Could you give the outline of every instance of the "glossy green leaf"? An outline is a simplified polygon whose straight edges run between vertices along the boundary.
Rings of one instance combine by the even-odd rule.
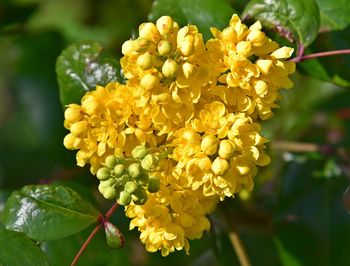
[[[104,224],[105,233],[108,246],[113,249],[118,249],[123,247],[125,243],[125,239],[123,235],[117,227],[111,223],[107,221]]]
[[[113,59],[109,58],[100,58],[103,50],[102,46],[98,42],[90,41],[81,41],[71,45],[63,51],[57,60],[56,66],[56,70],[60,91],[60,99],[62,104],[64,105],[72,103],[79,103],[85,92],[90,90],[95,89],[96,85],[100,85],[103,86],[112,81],[121,81],[119,63]]]
[[[350,4],[348,0],[336,0],[338,1],[330,0],[316,0],[319,6],[320,11],[321,25],[321,32],[332,30],[341,30],[347,27],[350,23]]]
[[[48,260],[44,252],[30,239],[24,234],[19,232],[9,231],[4,229],[0,229],[0,265],[5,266],[13,266],[34,265],[36,266],[49,265]]]
[[[3,222],[7,229],[23,232],[31,238],[39,241],[56,239],[65,237],[78,232],[82,230],[91,224],[97,221],[98,212],[90,203],[86,201],[77,193],[73,190],[67,187],[52,185],[32,185],[23,187],[21,190],[13,192],[7,201],[3,213]]]
[[[236,12],[228,3],[222,0],[155,0],[153,4],[149,19],[155,22],[160,17],[164,15],[168,15],[170,16],[181,25],[184,26],[187,24],[193,24],[197,26],[205,39],[211,38],[210,27],[214,27],[223,28],[227,26],[232,15]]]
[[[263,25],[276,29],[284,36],[291,40],[295,40],[305,46],[310,45],[316,37],[319,31],[320,19],[319,9],[318,6],[314,0],[251,0],[246,6],[242,15],[243,19],[248,16],[261,21]]]

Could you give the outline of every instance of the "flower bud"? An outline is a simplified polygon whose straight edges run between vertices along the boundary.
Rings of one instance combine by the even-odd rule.
[[[132,198],[131,197],[130,193],[129,193],[126,191],[121,191],[119,196],[118,203],[119,204],[125,206],[130,204]]]
[[[115,177],[119,177],[124,175],[126,171],[126,169],[125,165],[121,164],[116,164],[118,165],[115,165],[114,169],[114,173]]]
[[[112,187],[108,187],[106,188],[99,192],[101,192],[101,193],[104,197],[105,198],[109,200],[111,200],[115,198],[117,194],[115,189]]]
[[[201,146],[201,150],[207,154],[208,155],[212,155],[216,153],[218,149],[219,140],[213,135],[207,135],[202,139]]]
[[[127,40],[129,41],[124,42],[122,46],[122,54],[128,56],[130,56],[134,50],[133,45],[133,41],[131,40]]]
[[[178,44],[178,47],[183,56],[190,56],[194,51],[194,46],[193,41],[187,38],[186,38]]]
[[[240,175],[246,175],[251,171],[251,167],[249,165],[245,165],[241,164],[243,165],[236,165],[236,168]]]
[[[124,187],[124,191],[128,192],[130,195],[134,194],[137,189],[138,189],[138,185],[136,183],[132,181],[128,181],[125,185]]]
[[[150,90],[155,88],[159,83],[159,78],[154,75],[150,74],[145,74],[147,75],[143,76],[140,82],[141,87],[142,87],[147,90]]]
[[[99,103],[94,96],[90,95],[86,97],[84,95],[84,97],[81,105],[86,114],[90,115],[90,116],[94,115],[99,111],[100,105]]]
[[[101,168],[97,171],[96,176],[99,180],[103,181],[108,179],[111,178],[111,170],[106,167],[103,167]]]
[[[268,90],[268,86],[266,82],[261,80],[257,80],[254,84],[254,88],[256,93],[259,95],[264,95],[266,94]]]
[[[137,59],[137,64],[140,68],[144,69],[148,69],[152,67],[153,65],[153,57],[150,53],[146,52],[146,53],[140,55]]]
[[[116,157],[114,155],[110,155],[106,157],[105,162],[106,167],[110,168],[111,169],[115,168],[114,167],[117,163]]]
[[[172,46],[170,42],[165,40],[161,40],[158,44],[157,50],[158,48],[158,53],[162,56],[166,56],[170,54],[172,50]]]
[[[150,154],[149,154],[145,156],[141,162],[141,165],[144,170],[149,171],[158,164],[158,160],[157,159],[154,155]]]
[[[196,68],[193,64],[186,62],[182,65],[182,69],[185,77],[188,78],[192,76],[196,72]]]
[[[148,182],[149,178],[149,177],[148,173],[144,172],[142,172],[135,180],[138,184],[142,186],[146,186]]]
[[[143,205],[147,200],[147,194],[144,188],[140,187],[139,187],[132,197],[133,201],[136,205]]]
[[[149,22],[150,23],[144,23],[140,25],[139,30],[139,35],[140,37],[153,42],[156,43],[159,41],[160,37],[160,35],[157,28],[154,24]]]
[[[263,43],[265,39],[265,34],[261,31],[257,29],[254,29],[250,31],[247,37],[247,41],[248,40],[254,43],[263,44]]]
[[[142,173],[142,169],[141,164],[137,162],[138,163],[132,163],[128,168],[128,172],[130,176],[130,177],[134,179],[139,177]]]
[[[272,60],[264,59],[260,59],[256,61],[256,64],[261,72],[264,74],[266,74],[270,73],[273,63]]]
[[[204,157],[206,158],[202,158],[198,160],[198,166],[201,170],[205,172],[209,172],[210,171],[212,162],[211,161],[208,157]]]
[[[64,115],[66,121],[72,123],[74,123],[79,121],[83,119],[84,115],[84,114],[80,106],[73,104],[75,105],[71,105],[65,110]]]
[[[133,45],[133,49],[137,52],[139,53],[143,53],[147,51],[149,47],[149,41],[145,39],[141,38],[137,38],[139,39],[134,40],[132,44]]]
[[[236,51],[237,53],[242,55],[246,57],[250,56],[252,52],[252,43],[249,41],[242,41],[238,43],[237,43],[236,47]]]
[[[160,34],[163,35],[167,34],[172,30],[173,26],[173,21],[171,17],[167,16],[163,16],[159,18],[156,23],[156,26]]]
[[[63,142],[64,146],[68,149],[77,149],[79,144],[80,144],[81,140],[82,139],[75,137],[73,134],[69,133],[71,134],[67,134],[64,138]]]
[[[213,170],[214,174],[222,176],[223,175],[229,170],[230,166],[227,160],[223,159],[224,158],[217,157],[214,161],[211,166],[212,172]]]
[[[88,122],[84,120],[72,124],[70,128],[71,133],[75,136],[77,137],[81,137],[85,135],[88,128]]]
[[[132,151],[132,155],[134,159],[143,159],[148,153],[148,149],[144,146],[142,145],[138,145],[140,146],[136,146]]]
[[[151,193],[159,192],[158,191],[160,187],[160,179],[156,177],[150,177],[148,181],[148,191]]]
[[[234,155],[235,149],[235,145],[229,140],[224,140],[220,141],[219,151],[218,152],[219,156],[225,159],[229,159],[230,158]]]
[[[177,72],[178,68],[178,65],[175,60],[171,59],[167,59],[164,63],[162,67],[162,72],[165,77],[170,78],[175,76]]]

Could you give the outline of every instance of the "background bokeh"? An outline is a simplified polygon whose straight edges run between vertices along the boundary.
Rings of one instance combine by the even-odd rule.
[[[159,253],[148,254],[138,239],[138,232],[128,230],[128,220],[119,209],[111,221],[121,229],[126,238],[126,247],[120,250],[112,250],[108,248],[102,232],[93,240],[77,265],[180,265],[239,265],[228,235],[233,227],[239,232],[253,265],[350,265],[350,219],[347,211],[350,207],[350,194],[347,190],[350,176],[350,161],[348,153],[350,145],[350,91],[330,83],[309,77],[301,64],[298,72],[292,76],[295,85],[292,90],[284,91],[273,119],[263,124],[264,133],[270,140],[269,153],[272,157],[272,164],[259,171],[253,192],[243,191],[235,198],[220,204],[216,212],[211,215],[212,229],[200,240],[191,241],[191,253],[188,257],[182,250],[163,259]],[[92,40],[101,42],[107,54],[119,59],[121,55],[121,44],[135,33],[139,24],[147,20],[153,0],[106,0],[102,1],[86,0],[0,0],[0,213],[7,198],[11,192],[27,184],[57,183],[72,187],[97,207],[102,213],[112,205],[97,193],[97,180],[89,172],[88,168],[78,168],[75,163],[75,152],[65,150],[62,143],[66,131],[63,126],[63,110],[60,103],[55,71],[55,62],[62,50],[77,40]],[[42,247],[47,253],[52,265],[68,265],[91,230],[90,228],[81,233],[65,239],[43,243]],[[328,43],[324,38],[337,39],[340,33],[332,32],[331,37],[320,34],[311,49],[324,49]],[[245,1],[228,1],[238,12],[244,8]],[[336,84],[343,85],[336,76],[338,72],[329,72]],[[314,77],[319,73],[315,66]],[[348,38],[343,46],[350,44]],[[345,71],[349,66],[336,71]],[[350,32],[348,27],[342,34]]]

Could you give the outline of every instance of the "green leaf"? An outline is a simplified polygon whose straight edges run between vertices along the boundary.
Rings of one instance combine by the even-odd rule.
[[[97,221],[98,211],[88,202],[81,198],[79,194],[67,187],[52,185],[33,185],[23,187],[21,190],[13,192],[7,201],[3,213],[3,222],[7,229],[17,231],[23,232],[33,239],[38,241],[58,239],[74,234],[82,230],[91,224]]]
[[[222,0],[155,0],[148,18],[152,21],[156,21],[160,17],[164,15],[168,15],[170,16],[181,25],[184,26],[187,24],[193,24],[197,26],[205,39],[211,38],[210,27],[223,28],[227,26],[231,17],[236,11],[226,2]]]
[[[96,85],[100,85],[103,86],[112,81],[121,81],[119,63],[113,59],[109,58],[100,58],[103,50],[102,46],[98,42],[90,41],[81,41],[73,44],[66,48],[57,59],[56,70],[60,92],[60,98],[62,105],[73,103],[79,103],[83,95],[90,90],[95,89]]]
[[[320,15],[318,6],[314,0],[251,0],[247,5],[241,17],[252,17],[255,19],[260,20],[263,25],[277,29],[281,34],[289,39],[295,40],[299,42],[304,46],[310,45],[316,37],[318,33],[320,21]]]
[[[316,0],[319,6],[320,11],[321,25],[321,31],[340,30],[345,29],[350,23],[350,5],[348,0],[336,0],[338,1],[330,0]]]
[[[49,265],[48,260],[44,252],[31,240],[24,234],[22,233],[0,229],[0,265],[5,266],[12,266],[33,265],[38,266],[45,265]]]
[[[317,58],[305,61],[298,64],[298,67],[311,76],[325,81],[330,82],[342,87],[349,88],[350,86],[350,55],[337,55],[333,56],[325,57],[321,58]],[[348,28],[342,31],[336,31],[324,33],[319,34],[316,40],[304,54],[308,54],[316,52],[346,49],[350,48],[350,26]]]
[[[111,223],[107,221],[104,224],[105,231],[107,243],[109,247],[110,247],[113,249],[118,249],[123,247],[125,243],[125,239],[123,235],[117,227]]]

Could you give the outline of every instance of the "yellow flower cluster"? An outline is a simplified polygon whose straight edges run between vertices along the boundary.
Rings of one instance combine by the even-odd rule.
[[[288,60],[294,49],[287,47],[280,47],[263,33],[259,21],[249,27],[242,23],[237,15],[233,15],[228,27],[221,31],[212,27],[213,38],[205,43],[196,26],[190,25],[181,28],[168,16],[160,17],[156,23],[144,23],[139,28],[139,36],[135,39],[126,41],[122,47],[123,56],[121,63],[124,75],[127,80],[126,84],[111,83],[88,93],[82,98],[81,105],[70,104],[65,113],[65,127],[71,131],[64,139],[64,145],[69,149],[78,150],[77,161],[79,167],[89,163],[94,174],[105,165],[105,158],[110,155],[128,157],[136,146],[144,144],[152,154],[168,152],[164,158],[148,155],[149,173],[160,180],[160,187],[157,193],[147,193],[148,200],[142,205],[131,203],[126,206],[126,215],[131,218],[130,229],[137,227],[141,234],[140,238],[150,252],[161,250],[163,257],[176,250],[189,251],[189,240],[200,238],[211,225],[205,216],[213,210],[217,202],[233,196],[243,188],[251,190],[258,166],[269,164],[270,159],[265,152],[266,139],[260,134],[261,129],[258,120],[270,118],[281,88],[292,88],[292,83],[287,76],[295,71],[295,64]]]

